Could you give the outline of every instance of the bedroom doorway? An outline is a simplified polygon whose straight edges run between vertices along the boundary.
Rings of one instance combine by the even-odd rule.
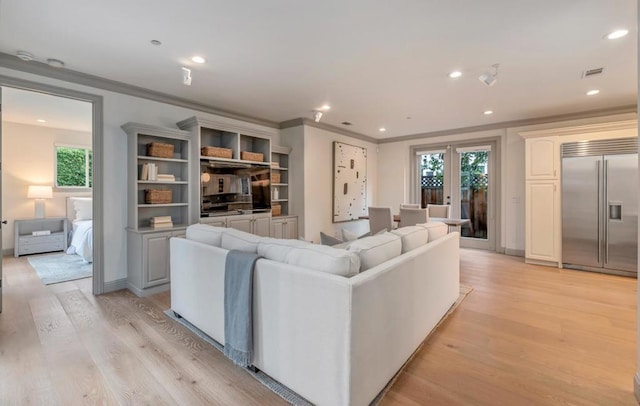
[[[96,138],[101,141],[102,98],[30,82],[0,76],[1,125],[0,130],[0,142],[2,157],[0,190],[2,199],[2,247],[3,261],[22,261],[32,268],[42,283],[46,285],[85,278],[83,285],[94,294],[102,293],[104,285],[100,249],[94,242],[102,238],[95,236],[93,224],[94,192],[96,186],[101,186],[101,178],[96,161],[101,161],[101,154],[94,154]],[[0,267],[0,312],[3,293],[7,294],[7,288],[2,292],[2,271]]]

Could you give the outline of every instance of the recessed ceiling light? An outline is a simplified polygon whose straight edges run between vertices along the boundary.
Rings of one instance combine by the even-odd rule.
[[[64,66],[64,62],[60,60],[51,58],[46,60],[49,66],[57,68],[63,68]]]
[[[592,89],[594,90],[589,90],[586,94],[586,95],[591,96],[596,95],[600,93],[600,91],[596,89]]]
[[[162,45],[161,41],[157,40],[152,40],[149,42],[153,45],[158,46]]]
[[[618,39],[623,37],[627,35],[628,34],[628,30],[624,29],[618,29],[620,30],[616,30],[606,35],[606,38],[611,40],[614,39]]]
[[[386,130],[386,128],[382,127],[380,128],[379,129],[380,132],[385,132]]]
[[[353,125],[352,124],[352,123],[347,121],[344,121],[340,124],[347,126]]]
[[[40,123],[46,123],[46,120],[42,119],[37,119],[36,121]]]
[[[493,114],[493,111],[491,110],[487,110],[482,113],[485,115],[489,115]]]
[[[326,104],[324,104],[320,109],[324,111],[330,110],[331,109],[330,105]]]
[[[450,78],[458,78],[462,76],[462,72],[460,71],[452,71],[449,75]]]
[[[24,51],[17,51],[16,54],[17,57],[22,60],[28,62],[28,61],[32,61],[34,59],[34,55],[28,52]]]
[[[204,57],[196,55],[197,56],[194,56],[190,59],[195,63],[202,64],[206,62],[206,59]]]

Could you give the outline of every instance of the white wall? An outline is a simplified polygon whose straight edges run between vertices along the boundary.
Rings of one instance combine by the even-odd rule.
[[[184,108],[71,83],[0,67],[0,74],[12,77],[102,96],[104,103],[104,126],[103,130],[104,144],[104,236],[105,251],[104,256],[104,273],[105,283],[126,278],[127,274],[126,254],[127,198],[127,164],[126,160],[127,136],[120,127],[124,123],[132,121],[153,125],[175,128],[177,122],[195,115],[208,119],[226,121],[252,128],[264,128],[261,126],[242,122]],[[273,142],[279,145],[280,137],[273,137]]]
[[[55,168],[54,147],[55,143],[71,145],[91,147],[92,138],[90,133],[32,125],[2,122],[2,219],[8,221],[7,225],[2,228],[2,250],[12,249],[14,245],[14,220],[34,217],[34,199],[27,199],[27,189],[29,185],[54,185]],[[54,190],[53,198],[45,201],[47,217],[66,217],[66,196],[90,196],[92,193],[67,193]]]
[[[625,114],[566,121],[522,127],[517,127],[470,133],[463,133],[380,144],[378,158],[379,175],[377,184],[378,190],[377,200],[379,205],[389,207],[395,211],[399,210],[399,204],[409,201],[412,187],[409,173],[414,170],[411,153],[411,148],[415,146],[434,145],[441,145],[458,141],[464,141],[482,138],[497,137],[501,138],[501,183],[500,187],[501,201],[501,236],[496,245],[500,250],[505,249],[507,253],[524,253],[525,242],[524,215],[525,181],[524,166],[524,140],[519,134],[520,132],[626,120],[636,119],[636,113]],[[622,136],[631,136],[635,134],[626,133]],[[592,137],[599,138],[600,134]]]
[[[291,214],[298,215],[299,235],[307,240],[320,242],[320,231],[340,237],[342,228],[361,234],[368,232],[368,221],[360,220],[337,223],[333,223],[333,142],[337,141],[365,148],[367,149],[367,205],[376,205],[378,166],[378,158],[377,145],[372,143],[311,126],[301,125],[301,126],[283,129],[280,134],[283,144],[292,148],[290,159],[290,196]]]

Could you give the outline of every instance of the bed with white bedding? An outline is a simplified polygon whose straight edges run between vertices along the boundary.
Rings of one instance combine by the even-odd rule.
[[[67,254],[74,254],[78,255],[86,262],[91,263],[93,260],[93,233],[92,210],[92,198],[88,197],[68,197],[66,206],[67,210],[67,218],[70,223],[70,242],[67,250]]]

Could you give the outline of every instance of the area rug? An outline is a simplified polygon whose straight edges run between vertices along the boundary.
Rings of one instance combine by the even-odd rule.
[[[92,263],[86,263],[79,255],[70,255],[63,253],[54,254],[33,256],[28,257],[28,261],[44,284],[47,285],[74,280],[90,277],[93,275]]]
[[[308,406],[312,404],[293,391],[267,375],[260,371],[254,371],[248,367],[243,369],[260,382],[292,405],[301,406]],[[459,305],[464,299],[473,289],[471,286],[461,284],[459,297],[435,327],[401,368],[380,393],[370,404],[375,405],[381,401],[391,387],[407,365],[420,350],[425,343],[433,333],[442,323]],[[224,346],[213,339],[183,318],[178,318],[170,308],[164,312],[167,317],[181,324],[190,330],[199,337],[223,353]]]

